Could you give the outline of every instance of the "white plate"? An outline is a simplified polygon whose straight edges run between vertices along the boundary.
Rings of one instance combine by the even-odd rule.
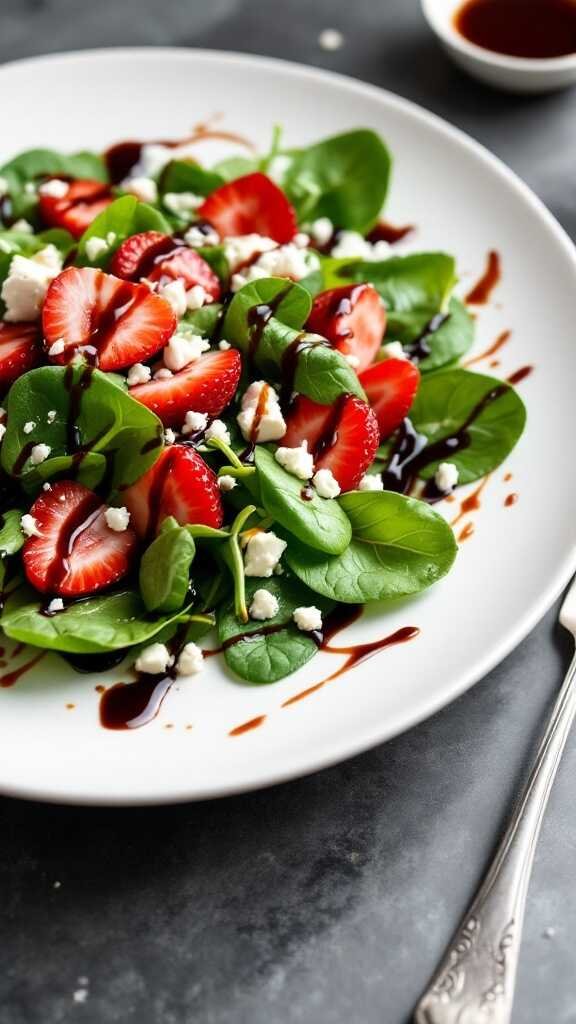
[[[424,596],[391,613],[371,613],[340,638],[342,643],[373,639],[405,625],[419,626],[419,639],[385,651],[292,707],[281,709],[283,701],[335,670],[343,659],[322,653],[295,676],[268,687],[249,687],[231,679],[217,657],[208,662],[204,674],[168,694],[158,718],[149,726],[128,732],[106,731],[99,726],[97,684],[123,678],[117,670],[102,680],[78,675],[57,657],[44,660],[41,670],[0,693],[0,791],[20,796],[84,803],[153,803],[213,797],[263,786],[319,769],[397,734],[451,701],[502,659],[529,632],[575,569],[576,468],[568,453],[576,433],[576,345],[576,260],[573,245],[541,203],[509,170],[473,141],[425,111],[380,90],[338,76],[272,60],[200,51],[166,50],[113,50],[26,61],[0,69],[0,99],[10,98],[10,129],[2,134],[0,160],[31,146],[44,145],[62,149],[99,148],[122,138],[180,138],[194,124],[222,111],[220,126],[246,134],[265,147],[274,123],[284,124],[286,144],[296,145],[360,125],[379,130],[389,143],[396,160],[388,212],[391,220],[419,225],[410,247],[445,249],[457,255],[464,290],[482,270],[488,249],[500,250],[504,277],[489,306],[478,311],[478,352],[505,328],[514,331],[498,371],[505,375],[528,363],[536,370],[519,386],[529,412],[527,431],[505,467],[494,473],[484,492],[481,510],[462,522],[475,521],[475,534],[463,545],[452,574]],[[268,716],[262,727],[232,738],[228,730],[260,714]],[[505,509],[503,500],[512,490],[520,495],[517,504]]]

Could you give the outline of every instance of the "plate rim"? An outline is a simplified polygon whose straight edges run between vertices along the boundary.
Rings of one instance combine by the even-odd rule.
[[[5,796],[74,806],[159,806],[226,797],[266,788],[315,773],[354,757],[411,729],[446,707],[483,678],[509,655],[527,636],[553,604],[576,571],[576,544],[552,577],[547,588],[532,603],[500,642],[469,670],[461,672],[449,693],[433,694],[416,709],[409,710],[391,727],[385,721],[358,731],[348,741],[339,741],[337,747],[319,757],[312,753],[267,773],[265,779],[258,776],[259,769],[251,766],[246,777],[232,782],[195,787],[171,788],[170,793],[142,795],[60,792],[54,785],[5,783],[0,778],[0,795]],[[446,119],[422,106],[389,90],[341,73],[279,58],[232,51],[191,47],[137,47],[113,46],[40,55],[10,61],[0,65],[0,86],[5,74],[49,64],[80,64],[87,59],[114,57],[118,59],[134,58],[149,61],[172,59],[210,63],[216,61],[235,65],[282,71],[296,77],[335,86],[380,101],[433,127],[456,142],[495,173],[525,201],[561,248],[576,274],[576,247],[568,234],[544,203],[516,172],[484,145]]]

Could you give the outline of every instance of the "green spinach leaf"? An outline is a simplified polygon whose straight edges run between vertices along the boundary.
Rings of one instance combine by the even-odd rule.
[[[263,622],[252,620],[242,626],[236,618],[233,601],[229,600],[218,610],[217,621],[219,642],[225,646],[225,660],[230,669],[240,677],[253,684],[260,685],[274,682],[297,670],[314,656],[318,648],[311,636],[299,630],[293,621],[293,612],[297,607],[315,604],[325,614],[330,610],[331,604],[317,597],[298,581],[285,577],[275,577],[264,580],[246,580],[246,600],[251,603],[255,590],[266,589],[277,598],[279,607],[276,616]]]
[[[324,216],[329,218],[337,227],[366,232],[374,225],[381,211],[387,194],[391,165],[390,153],[378,135],[371,130],[361,129],[330,138],[295,153],[282,183],[285,191],[295,207],[300,221],[309,221]]]
[[[458,549],[451,528],[441,516],[425,503],[391,492],[349,492],[338,499],[352,526],[352,538],[348,547],[338,556],[328,557],[297,541],[290,540],[286,556],[290,568],[312,590],[334,600],[346,603],[359,603],[414,595],[436,582],[449,571]]]
[[[350,523],[341,505],[336,500],[321,498],[315,491],[310,500],[303,500],[301,494],[304,483],[281,467],[276,461],[271,451],[258,444],[255,454],[255,459],[263,506],[268,514],[285,529],[304,543],[320,551],[338,555],[347,547],[351,537]]]
[[[23,513],[18,509],[13,509],[3,513],[0,517],[0,556],[9,556],[18,552],[24,544],[25,538],[20,525],[21,518]]]
[[[107,182],[108,178],[106,167],[102,157],[94,153],[86,151],[75,154],[62,154],[52,150],[39,148],[23,152],[0,167],[0,175],[7,179],[10,191],[14,188],[21,189],[25,183],[41,177],[61,175],[72,178],[84,178]]]
[[[215,302],[204,306],[197,310],[187,312],[182,319],[180,323],[190,325],[194,333],[210,339],[215,337],[223,315],[223,307],[221,303]]]
[[[274,312],[274,317],[283,324],[298,331],[303,327],[309,315],[312,304],[309,293],[295,283],[282,278],[264,278],[246,284],[235,294],[227,309],[223,326],[224,337],[234,339],[235,344],[245,349],[249,348],[251,336],[250,311],[255,307],[269,307]]]
[[[259,163],[258,159],[254,157],[234,156],[224,159],[215,164],[212,169],[212,173],[216,173],[226,182],[231,181],[255,171],[259,169]]]
[[[134,196],[126,195],[115,200],[97,216],[83,234],[78,244],[77,264],[81,266],[90,264],[86,252],[86,241],[95,236],[107,239],[110,234],[114,234],[115,238],[104,257],[107,261],[124,240],[134,234],[152,230],[170,235],[172,233],[169,223],[160,212],[150,205],[139,202]]]
[[[474,321],[461,301],[452,296],[447,307],[448,317],[441,326],[426,337],[426,343],[431,353],[419,362],[419,369],[424,372],[438,369],[461,358],[473,344],[474,336]],[[388,328],[387,337],[399,340],[405,344],[420,336],[434,315],[428,315],[428,311],[417,311],[407,314],[396,313],[393,319],[393,328]]]
[[[164,613],[176,612],[182,608],[189,592],[190,570],[195,554],[195,542],[186,527],[179,526],[175,519],[164,519],[160,533],[144,552],[141,560],[139,574],[139,584],[141,595],[147,610]]]
[[[171,193],[190,192],[197,195],[206,196],[225,183],[224,177],[214,171],[206,170],[199,165],[188,161],[173,160],[163,170],[160,177],[159,184],[161,194]]]

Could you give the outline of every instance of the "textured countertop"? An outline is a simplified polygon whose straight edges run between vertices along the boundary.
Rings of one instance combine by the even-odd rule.
[[[0,1024],[52,1024],[76,1020],[97,1024],[136,1021],[140,1024],[289,1024],[408,1024],[412,1010],[479,879],[569,657],[569,644],[557,628],[553,609],[514,654],[465,696],[418,728],[341,766],[268,791],[218,802],[163,809],[107,811],[58,808],[8,801],[0,801],[0,932],[3,955],[0,979]],[[424,105],[470,133],[507,161],[534,189],[576,238],[576,91],[525,100],[493,93],[464,77],[444,57],[423,23],[416,0],[283,0],[161,0],[98,0],[0,0],[0,61],[46,52],[109,45],[190,45],[270,54],[334,69],[383,86]],[[515,1024],[562,1024],[576,1021],[574,970],[576,812],[572,801],[576,743],[571,741],[555,785],[538,850],[530,892],[514,1019]],[[338,27],[345,36],[343,48],[329,53],[317,44],[320,30]],[[9,105],[0,97],[7,131]]]

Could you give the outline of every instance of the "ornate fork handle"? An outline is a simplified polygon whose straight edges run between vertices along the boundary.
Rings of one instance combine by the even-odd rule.
[[[576,660],[575,656],[559,693],[527,782],[486,876],[428,989],[422,997],[415,1012],[415,1024],[510,1024],[515,980],[528,884],[538,835],[551,788],[576,710]]]

